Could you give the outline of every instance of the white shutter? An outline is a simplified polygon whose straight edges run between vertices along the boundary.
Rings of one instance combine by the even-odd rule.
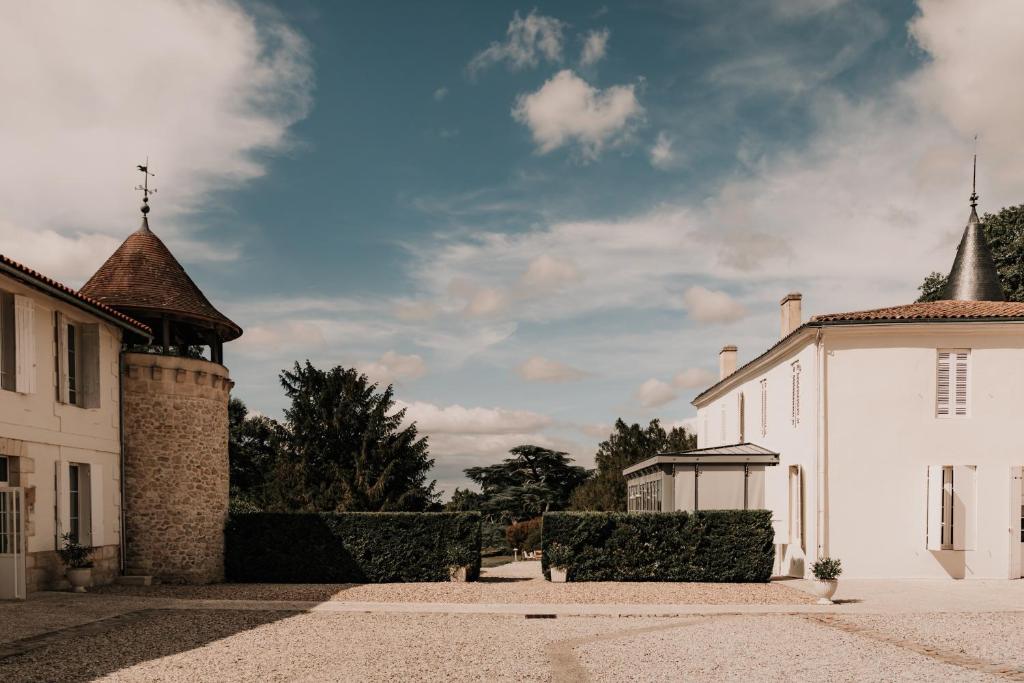
[[[34,335],[34,306],[31,298],[20,295],[15,295],[15,317],[16,391],[27,394],[36,393],[36,347]]]
[[[943,417],[948,417],[950,414],[951,355],[949,351],[938,351],[937,372],[936,407],[936,416]]]
[[[954,396],[954,411],[956,416],[967,416],[968,412],[968,385],[969,352],[965,350],[955,351],[955,369]]]
[[[61,403],[68,403],[68,369],[67,365],[68,361],[67,346],[67,324],[64,315],[57,310],[54,317],[55,321],[55,332],[57,368],[56,369],[57,375],[56,379],[57,385],[57,400]]]
[[[928,550],[942,550],[942,510],[943,488],[943,465],[932,465],[927,467],[927,525],[926,546]]]
[[[976,546],[976,466],[954,466],[953,474],[953,550],[974,550]]]
[[[89,464],[89,477],[91,485],[90,495],[91,507],[91,545],[100,546],[105,544],[103,509],[104,509],[103,470],[102,466],[97,464]]]

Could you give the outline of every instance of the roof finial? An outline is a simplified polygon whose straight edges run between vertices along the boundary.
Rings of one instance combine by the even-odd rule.
[[[972,192],[970,198],[970,205],[974,210],[977,205],[978,196],[976,192],[976,177],[977,155],[977,145],[978,135],[974,135],[975,151],[973,157],[972,186]]]
[[[144,217],[144,219],[150,210],[148,203],[149,195],[158,192],[155,188],[151,190],[148,187],[148,177],[156,175],[150,172],[149,171],[149,165],[148,156],[147,156],[145,165],[138,165],[137,169],[144,174],[144,183],[136,186],[136,190],[142,191],[144,195],[143,204],[140,209]]]

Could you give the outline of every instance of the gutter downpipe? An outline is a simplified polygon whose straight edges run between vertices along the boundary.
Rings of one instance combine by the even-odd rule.
[[[823,328],[818,328],[815,339],[817,362],[816,382],[817,386],[816,453],[816,481],[815,492],[816,522],[815,526],[816,538],[816,560],[828,555],[825,510],[827,498],[826,454],[827,444],[826,394],[827,380],[825,375],[827,370],[827,355],[823,342]]]
[[[126,504],[125,463],[125,429],[124,424],[125,416],[124,399],[125,401],[124,374],[126,369],[124,345],[122,341],[122,347],[119,352],[119,371],[118,375],[119,393],[119,403],[118,407],[119,417],[119,436],[120,502],[119,508],[120,514],[120,532],[119,536],[120,552],[120,574],[124,576],[126,567],[126,513],[125,508]]]

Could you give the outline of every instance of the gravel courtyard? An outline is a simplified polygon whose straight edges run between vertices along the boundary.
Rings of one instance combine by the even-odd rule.
[[[560,681],[685,680],[738,681],[977,681],[1024,680],[1024,611],[997,611],[870,614],[870,604],[851,604],[846,611],[811,607],[807,594],[778,582],[763,586],[648,584],[548,584],[538,579],[536,567],[521,563],[490,570],[482,584],[421,584],[414,586],[214,586],[203,589],[164,587],[149,589],[112,588],[86,595],[42,593],[23,603],[0,603],[0,681],[390,681],[399,680]],[[661,600],[679,596],[679,602],[735,605],[736,613],[657,617],[584,616],[492,613],[395,612],[401,602],[439,603],[446,594],[482,607],[516,597],[539,604],[552,595],[564,606],[572,594],[582,608],[601,598]],[[381,603],[361,612],[288,607],[277,599],[324,600],[323,608],[339,607],[352,594]]]

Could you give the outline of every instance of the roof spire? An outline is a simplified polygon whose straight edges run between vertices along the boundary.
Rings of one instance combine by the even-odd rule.
[[[147,214],[151,211],[148,203],[150,194],[155,194],[158,190],[155,188],[151,190],[148,187],[148,177],[156,175],[149,171],[148,154],[144,165],[138,165],[137,169],[144,174],[144,183],[136,186],[135,190],[142,191],[144,196],[143,200],[143,204],[140,208],[143,218],[141,230],[149,231]]]
[[[1006,300],[992,252],[976,210],[978,196],[976,192],[976,156],[975,152],[972,175],[972,192],[970,198],[971,213],[960,244],[942,296],[942,300],[995,301],[1002,301]]]

